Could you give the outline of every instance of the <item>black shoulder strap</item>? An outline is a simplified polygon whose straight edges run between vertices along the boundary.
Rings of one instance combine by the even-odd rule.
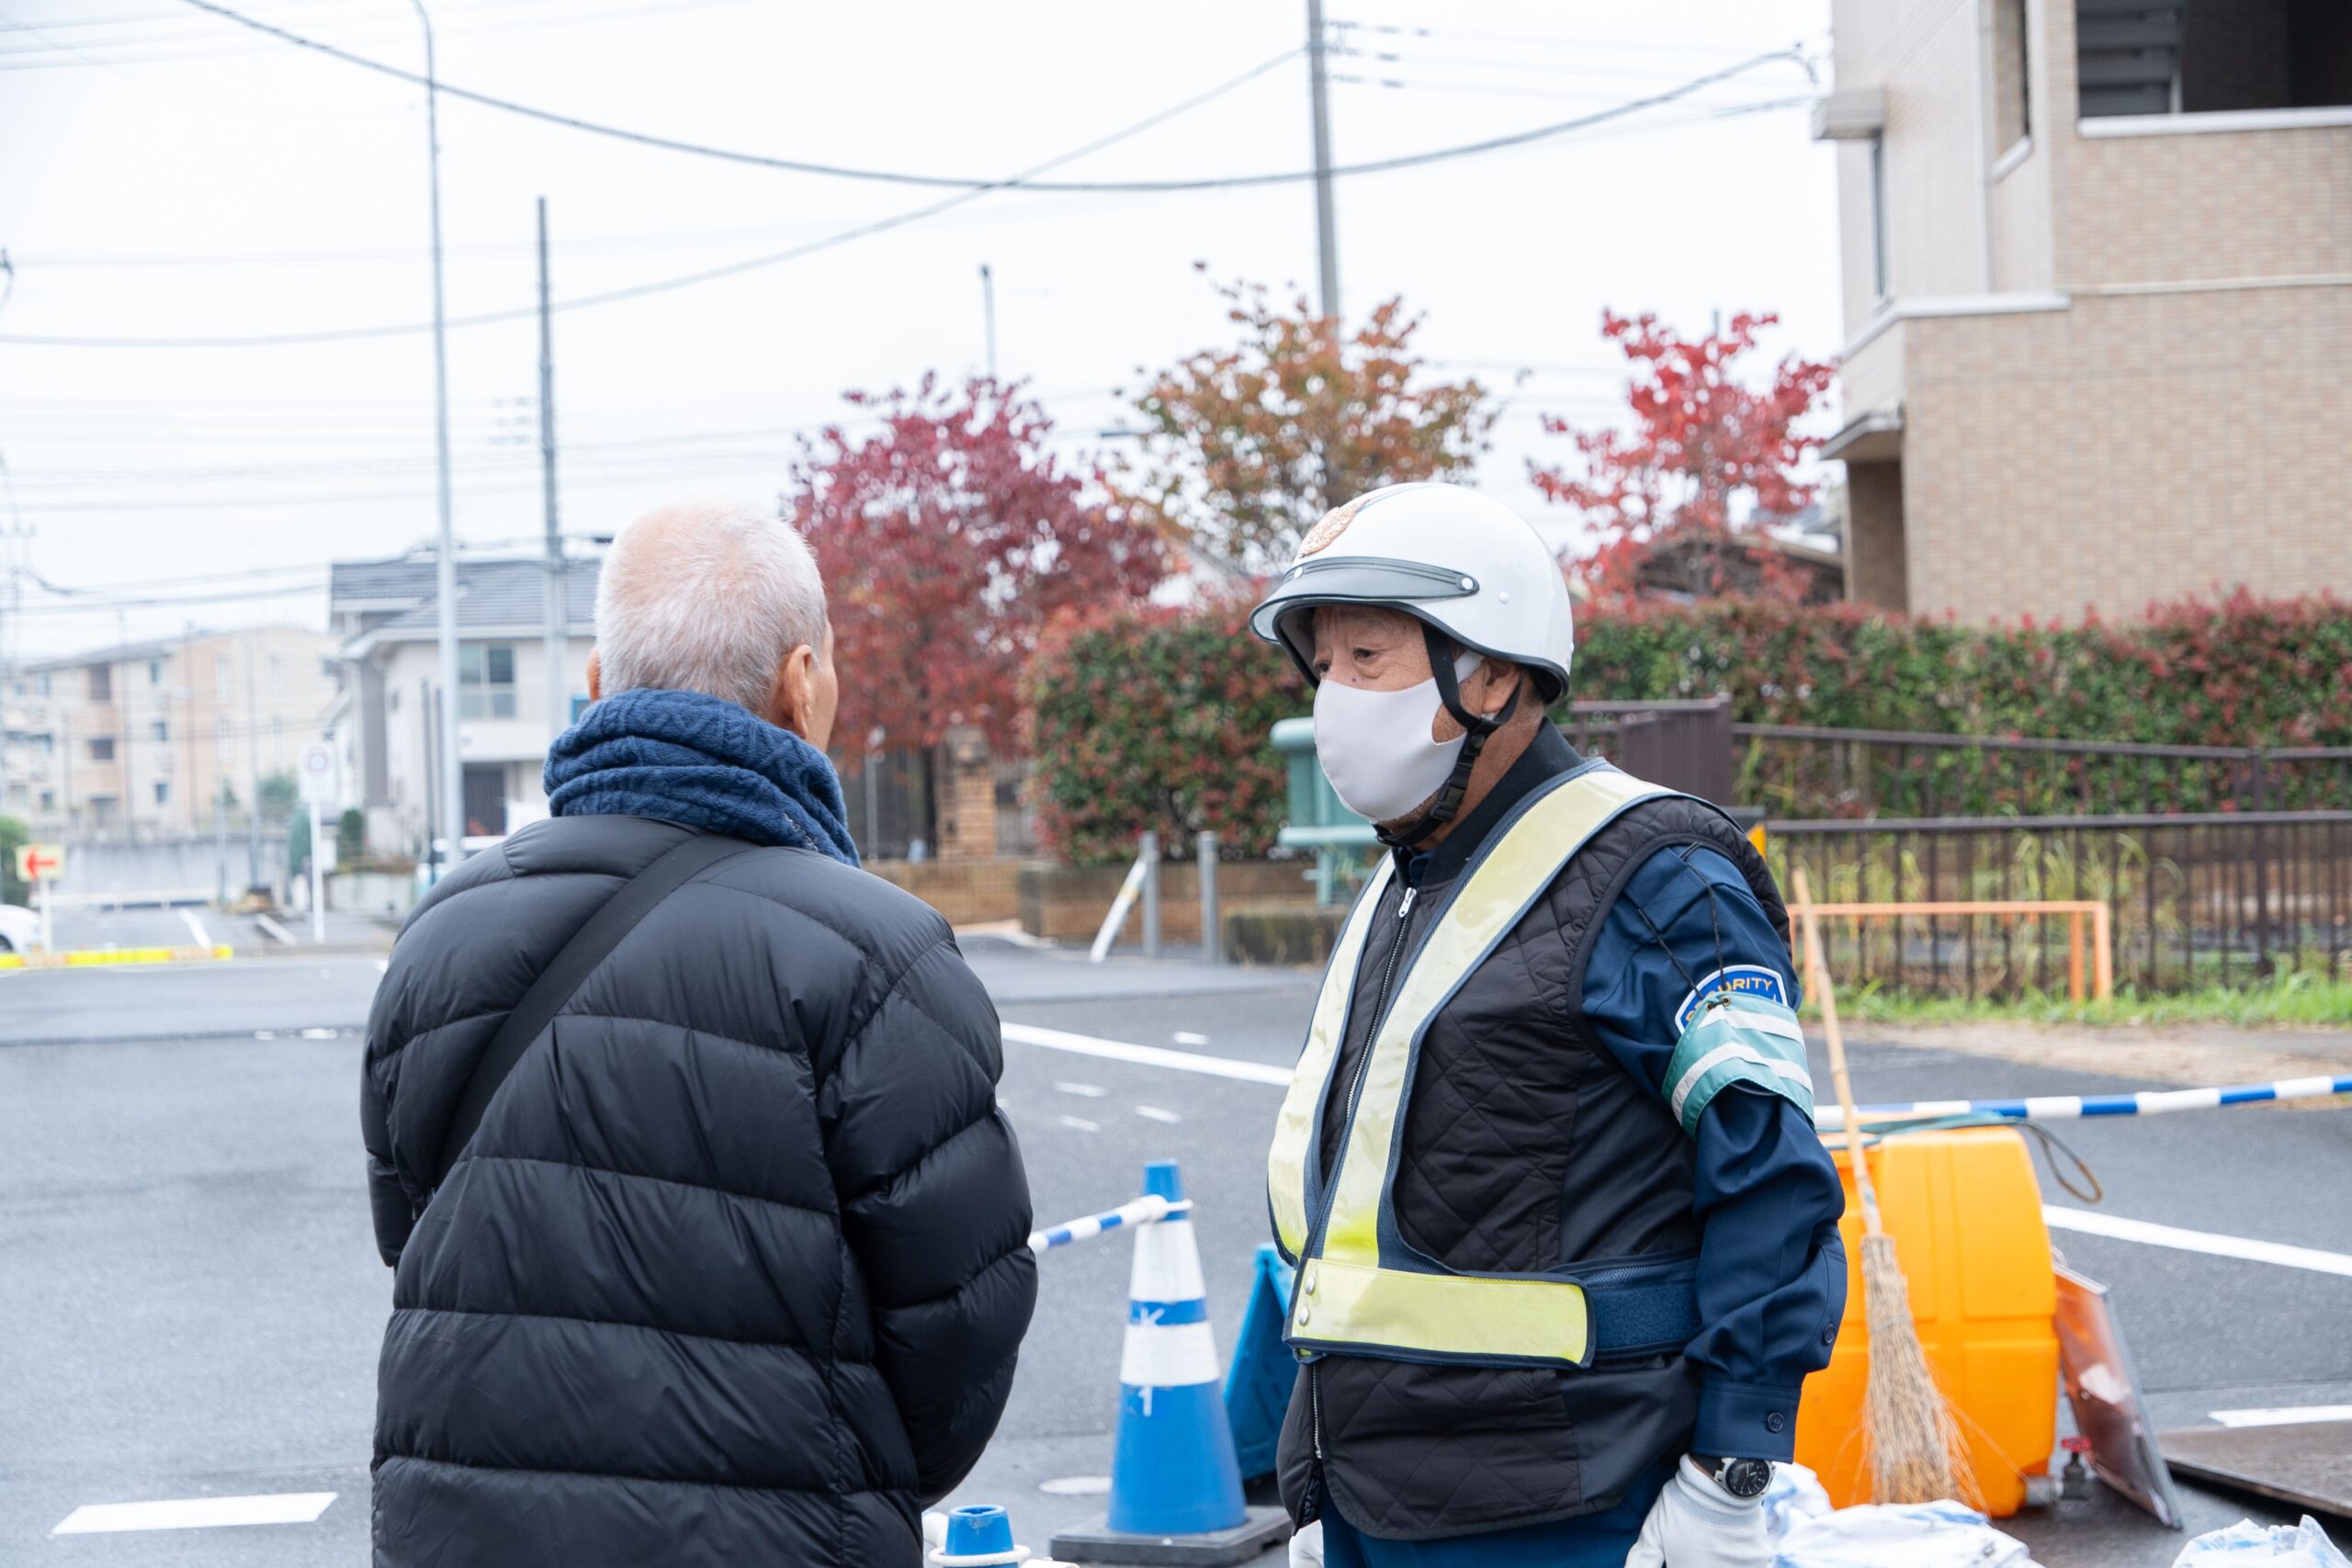
[[[480,1125],[492,1099],[526,1052],[591,974],[639,922],[682,885],[719,862],[756,846],[729,836],[696,832],[658,857],[601,906],[532,983],[484,1049],[464,1088],[446,1131],[432,1185],[436,1189],[444,1182]]]

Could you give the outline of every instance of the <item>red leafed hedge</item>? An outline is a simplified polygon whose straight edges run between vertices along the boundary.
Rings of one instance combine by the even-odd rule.
[[[2242,595],[2222,603],[2159,606],[2142,623],[1985,628],[1875,615],[1851,605],[1799,607],[1758,600],[1611,611],[1580,620],[1571,696],[1588,700],[1642,700],[1730,693],[1739,721],[1962,734],[2228,746],[2352,746],[2352,606],[2325,596],[2267,602]],[[1311,701],[1288,661],[1248,635],[1243,606],[1131,612],[1057,626],[1048,633],[1027,675],[1043,832],[1055,852],[1085,863],[1131,855],[1135,832],[1157,827],[1171,849],[1187,850],[1193,829],[1216,828],[1230,853],[1261,854],[1271,846],[1286,807],[1285,773],[1267,737],[1275,720],[1308,712]]]

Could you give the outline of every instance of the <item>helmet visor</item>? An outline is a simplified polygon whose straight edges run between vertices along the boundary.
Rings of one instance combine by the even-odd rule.
[[[1263,602],[1252,611],[1250,622],[1252,632],[1261,639],[1286,649],[1312,682],[1312,640],[1306,611],[1324,604],[1359,604],[1403,609],[1433,602],[1476,596],[1479,584],[1471,574],[1424,562],[1369,557],[1338,557],[1303,561],[1291,568]]]

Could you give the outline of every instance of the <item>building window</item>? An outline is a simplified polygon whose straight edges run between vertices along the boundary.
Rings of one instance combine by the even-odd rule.
[[[45,699],[51,695],[51,675],[46,671],[38,675],[36,684],[38,694]]]
[[[40,809],[45,814],[52,812],[55,808],[55,792],[44,790],[40,794]]]
[[[1888,263],[1886,178],[1883,136],[1875,136],[1869,141],[1870,202],[1871,260],[1874,299],[1883,300],[1891,296],[1891,284]]]
[[[151,722],[151,739],[157,743],[167,743],[169,739],[167,720],[158,718]]]
[[[95,703],[111,702],[112,698],[111,688],[111,668],[101,663],[86,667],[86,700]]]
[[[1994,17],[1994,145],[1989,151],[1997,157],[2031,134],[2029,36],[2026,0],[1996,0]]]
[[[2153,5],[2146,0],[2076,0],[2080,114],[2084,118],[2352,107],[2352,8],[2340,0],[2188,0]]]
[[[225,702],[230,697],[231,682],[231,660],[223,654],[216,656],[213,665],[216,699]]]
[[[164,781],[158,781],[153,785],[154,803],[157,807],[167,806],[169,798],[169,784]]]
[[[271,655],[268,660],[269,685],[272,696],[282,696],[284,693],[282,660],[278,655]]]
[[[115,757],[115,739],[111,737],[92,738],[87,743],[89,759],[94,761],[112,761]]]
[[[151,659],[146,662],[148,682],[151,685],[161,685],[164,676],[163,661],[159,659]]]
[[[460,698],[459,716],[462,719],[511,718],[517,715],[514,651],[510,645],[465,644],[459,649]]]

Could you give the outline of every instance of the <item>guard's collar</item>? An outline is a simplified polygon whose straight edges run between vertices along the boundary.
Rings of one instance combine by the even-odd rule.
[[[1585,761],[1548,718],[1541,724],[1525,750],[1476,807],[1459,817],[1442,842],[1430,852],[1396,849],[1397,869],[1412,886],[1444,885],[1455,877],[1495,829],[1524,797],[1543,784],[1581,764]]]

